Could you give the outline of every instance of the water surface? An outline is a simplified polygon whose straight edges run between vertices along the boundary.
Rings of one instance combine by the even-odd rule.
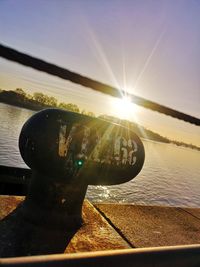
[[[94,202],[109,202],[132,203],[150,205],[200,207],[200,152],[188,148],[178,147],[174,145],[154,142],[144,140],[143,142],[145,147],[146,157],[143,169],[137,177],[128,183],[114,186],[89,186],[87,194],[87,198]],[[18,139],[21,128],[24,122],[36,112],[0,103],[0,164],[10,166],[27,167],[21,157],[18,148]]]

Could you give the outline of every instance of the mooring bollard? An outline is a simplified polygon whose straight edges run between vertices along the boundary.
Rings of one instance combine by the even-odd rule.
[[[144,161],[144,148],[140,139],[131,129],[99,119],[93,118],[83,115],[57,109],[46,109],[35,114],[23,125],[19,139],[19,147],[22,157],[25,162],[32,170],[32,176],[29,187],[29,192],[21,206],[17,208],[11,216],[4,220],[0,226],[0,232],[5,230],[8,225],[20,221],[29,225],[29,232],[31,231],[30,224],[44,229],[52,229],[60,231],[71,232],[75,231],[81,226],[82,220],[82,206],[88,185],[112,185],[127,182],[136,176],[142,168]],[[6,246],[13,247],[17,252],[16,232],[13,234],[10,229],[8,235],[4,234],[4,239],[0,244],[5,247],[1,250],[6,252]],[[22,248],[18,254],[26,254],[29,249],[26,248],[24,253]],[[41,252],[40,249],[34,249],[34,254]],[[14,227],[12,231],[17,231]],[[18,239],[23,240],[22,236]]]

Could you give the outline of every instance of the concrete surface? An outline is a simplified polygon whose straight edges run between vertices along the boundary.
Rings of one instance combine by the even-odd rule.
[[[93,205],[85,199],[83,207],[83,215],[84,223],[80,229],[73,235],[68,245],[63,244],[63,249],[61,253],[67,253],[108,250],[134,248],[179,245],[196,244],[200,243],[200,209],[181,208],[171,207],[141,206],[125,204],[97,204]],[[0,196],[0,219],[5,218],[8,214],[12,214],[13,210],[23,201],[24,197],[8,196]],[[61,240],[57,234],[47,229],[40,229],[35,227],[35,233],[39,231],[39,237],[44,236],[40,243],[41,247],[45,243],[61,243]],[[52,251],[54,248],[52,245]]]
[[[84,201],[82,212],[84,223],[80,229],[76,232],[59,229],[53,229],[41,227],[40,225],[36,225],[16,215],[15,209],[24,199],[23,197],[13,196],[0,196],[0,219],[5,219],[0,222],[0,257],[6,257],[47,254],[62,253],[66,253],[96,251],[120,249],[126,249],[131,247],[128,244],[113,228],[87,200]]]
[[[128,244],[113,228],[94,207],[89,201],[85,201],[83,207],[83,211],[82,209],[84,224],[73,237],[70,242],[65,251],[65,253],[80,252],[95,251],[113,249],[120,249],[131,248]]]
[[[195,217],[200,219],[200,209],[196,208],[183,208],[181,209],[187,212]]]
[[[178,245],[195,244],[200,243],[200,226],[199,209],[186,209],[171,207],[142,206],[138,206],[125,204],[96,204],[95,206],[118,232],[134,247],[148,247],[165,246]]]

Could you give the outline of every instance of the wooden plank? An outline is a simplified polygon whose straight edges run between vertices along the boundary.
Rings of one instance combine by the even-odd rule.
[[[118,204],[96,204],[97,209],[104,215],[133,246],[138,247],[150,247],[163,246],[182,245],[200,243],[200,220],[179,208],[169,207],[145,206],[141,206]]]

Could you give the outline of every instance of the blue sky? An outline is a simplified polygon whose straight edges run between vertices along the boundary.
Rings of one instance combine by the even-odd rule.
[[[200,118],[200,51],[199,47],[200,41],[200,1],[168,0],[161,1],[139,0],[122,1],[112,0],[107,1],[83,0],[66,1],[38,0],[33,1],[15,0],[0,0],[0,39],[2,43],[64,67],[92,78],[121,88],[125,88],[132,93],[195,116]],[[31,92],[38,91],[43,91],[56,96],[60,100],[72,101],[85,109],[94,111],[98,114],[106,113],[117,114],[112,105],[113,99],[99,94],[95,94],[89,90],[36,71],[0,59],[0,89],[13,89],[17,87],[22,87]],[[141,124],[166,136],[173,137],[187,142],[200,143],[199,136],[199,128],[149,111],[138,109],[136,113]]]

